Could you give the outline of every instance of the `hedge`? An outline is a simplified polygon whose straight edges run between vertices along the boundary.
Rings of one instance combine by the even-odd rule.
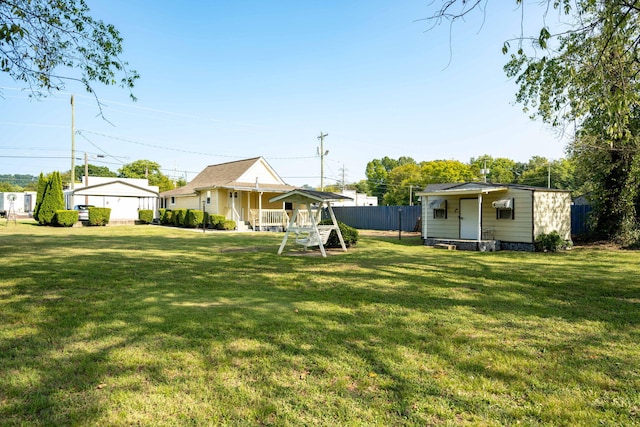
[[[216,214],[212,214],[211,216],[210,214],[210,223],[213,229],[224,229],[223,226],[225,220],[226,222],[226,217],[223,215]]]
[[[188,228],[195,228],[202,225],[204,216],[204,212],[200,210],[196,210],[188,209],[186,212],[184,222],[184,226]]]
[[[96,226],[103,226],[109,223],[110,218],[111,208],[89,207],[89,225]]]
[[[78,218],[79,212],[75,210],[56,210],[53,219],[53,224],[57,226],[68,227],[72,226],[78,222]]]
[[[177,226],[184,226],[185,222],[184,223],[187,209],[184,209],[180,208],[182,209],[177,209],[173,210],[173,215],[172,220],[173,218],[173,224]]]
[[[237,221],[229,220],[225,220],[220,224],[218,229],[223,230],[235,230],[237,225],[236,222]]]
[[[140,221],[144,223],[149,224],[153,222],[153,211],[151,210],[139,210],[138,213],[138,217]]]
[[[173,223],[173,211],[164,209],[160,209],[160,220],[161,224],[166,225],[174,224]]]

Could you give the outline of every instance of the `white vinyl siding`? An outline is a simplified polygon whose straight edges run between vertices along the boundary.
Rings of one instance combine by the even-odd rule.
[[[446,197],[446,218],[434,218],[434,209],[429,208],[429,203],[423,204],[423,219],[426,218],[427,226],[426,237],[459,239],[459,217],[458,213],[459,199],[458,197]],[[442,199],[442,197],[437,197],[438,199]]]
[[[491,229],[494,239],[509,242],[533,243],[532,232],[533,221],[532,214],[533,208],[532,191],[511,189],[505,192],[501,192],[491,193],[483,196],[483,206],[482,210],[483,220],[483,229]],[[492,202],[498,200],[506,199],[507,198],[513,198],[513,219],[496,219],[497,214],[496,209],[492,206]]]

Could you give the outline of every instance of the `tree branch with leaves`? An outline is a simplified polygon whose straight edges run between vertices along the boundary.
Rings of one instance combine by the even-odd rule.
[[[16,81],[24,83],[32,96],[39,97],[45,96],[52,91],[59,91],[65,89],[65,83],[72,81],[80,82],[87,91],[95,95],[94,86],[96,82],[106,85],[117,85],[128,90],[131,98],[135,100],[132,90],[139,75],[136,71],[129,68],[128,63],[122,60],[123,40],[116,28],[90,16],[90,11],[84,0],[0,0],[0,71],[7,73]]]

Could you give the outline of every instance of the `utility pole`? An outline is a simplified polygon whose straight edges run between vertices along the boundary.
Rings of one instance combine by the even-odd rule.
[[[412,199],[412,186],[410,183],[409,188],[409,206],[413,206]]]
[[[74,95],[71,95],[70,104],[71,102],[71,162],[70,185],[70,189],[74,190],[75,174],[75,124],[74,109],[75,111],[74,104]]]
[[[551,168],[551,163],[548,163],[548,189],[550,189],[551,177],[551,172],[550,174]]]
[[[84,154],[84,166],[85,184],[85,188],[89,186],[88,177],[88,156],[86,151]],[[88,205],[89,203],[88,195],[85,195],[85,204]]]
[[[328,155],[329,151],[328,150],[324,151],[324,138],[329,135],[328,134],[324,134],[321,132],[319,137],[318,138],[320,141],[320,146],[318,152],[320,156],[321,162],[321,174],[320,178],[321,182],[321,191],[324,191],[324,155]]]
[[[346,169],[344,165],[344,163],[341,169],[342,177],[341,184],[342,190],[343,192],[346,188],[346,176],[345,178],[346,173]]]
[[[486,165],[486,157],[484,160],[484,166],[481,170],[481,174],[483,175],[483,180],[485,184],[487,181],[487,174],[490,172]]]

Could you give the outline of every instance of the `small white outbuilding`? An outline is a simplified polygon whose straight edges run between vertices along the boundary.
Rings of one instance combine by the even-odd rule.
[[[447,242],[477,250],[496,250],[500,249],[533,251],[536,237],[541,234],[547,234],[555,231],[566,241],[571,241],[571,196],[569,191],[512,184],[472,183],[429,184],[423,192],[416,193],[421,197],[422,207],[422,238],[427,246]]]
[[[82,183],[75,183],[74,188],[64,191],[66,209],[72,209],[77,205],[92,205],[96,207],[111,208],[110,221],[137,221],[139,210],[153,210],[155,219],[158,215],[158,204],[159,190],[158,186],[150,186],[147,179],[99,177],[85,177]]]

